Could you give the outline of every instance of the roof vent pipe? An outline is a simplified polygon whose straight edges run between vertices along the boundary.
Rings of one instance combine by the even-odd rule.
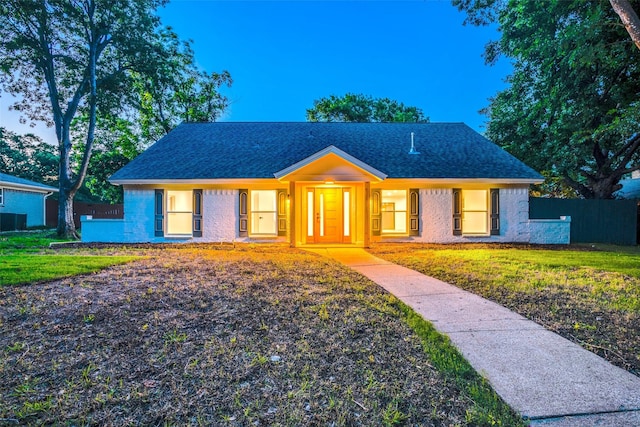
[[[407,153],[411,155],[417,155],[421,153],[415,149],[414,142],[414,132],[411,132],[411,147],[409,152]]]

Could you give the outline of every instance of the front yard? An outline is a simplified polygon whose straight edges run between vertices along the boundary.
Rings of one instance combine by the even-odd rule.
[[[100,272],[26,285],[0,287],[0,424],[13,425],[324,425],[518,425],[522,423],[442,337],[390,295],[366,279],[335,262],[283,246],[235,246],[205,246],[127,247],[59,250],[79,256],[92,252],[104,256],[145,256],[129,263],[110,267]],[[61,256],[47,252],[46,257]]]
[[[389,244],[375,246],[369,251],[377,256],[443,280],[482,296],[511,309],[635,374],[640,376],[640,252],[638,248],[577,246],[552,248],[518,245],[410,245]]]

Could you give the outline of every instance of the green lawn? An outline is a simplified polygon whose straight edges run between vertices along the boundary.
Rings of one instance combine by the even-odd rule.
[[[0,286],[31,283],[96,272],[109,266],[126,263],[139,258],[135,256],[97,256],[91,255],[87,256],[77,255],[9,255],[0,257]]]
[[[56,279],[75,275],[92,273],[113,265],[121,264],[141,258],[137,256],[124,255],[96,255],[95,251],[78,250],[70,251],[63,248],[56,250],[50,249],[50,244],[54,242],[65,242],[65,240],[57,238],[54,231],[45,230],[43,231],[16,232],[0,234],[0,286],[21,284],[25,284]]]

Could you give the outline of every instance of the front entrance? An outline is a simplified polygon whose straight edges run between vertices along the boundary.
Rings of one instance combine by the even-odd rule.
[[[308,213],[307,226],[307,243],[333,244],[340,243],[351,243],[350,230],[350,196],[351,192],[350,188],[335,187],[327,188],[318,187],[314,188],[309,188],[307,192],[307,209]]]
[[[342,211],[343,207],[338,193],[342,189],[332,188],[321,188],[315,190],[315,207],[314,211],[315,215],[314,233],[316,243],[337,243],[342,241]]]

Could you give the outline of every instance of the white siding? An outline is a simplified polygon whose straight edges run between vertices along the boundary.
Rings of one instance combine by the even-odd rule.
[[[4,188],[3,191],[3,203],[0,207],[0,213],[27,214],[27,227],[41,226],[45,224],[45,211],[44,200],[45,194],[36,192]]]
[[[481,242],[528,242],[529,237],[528,214],[528,187],[517,187],[515,188],[500,188],[500,235],[483,237],[454,236],[452,231],[453,225],[452,211],[453,193],[451,188],[431,189],[420,189],[421,236],[411,240],[430,243]]]

